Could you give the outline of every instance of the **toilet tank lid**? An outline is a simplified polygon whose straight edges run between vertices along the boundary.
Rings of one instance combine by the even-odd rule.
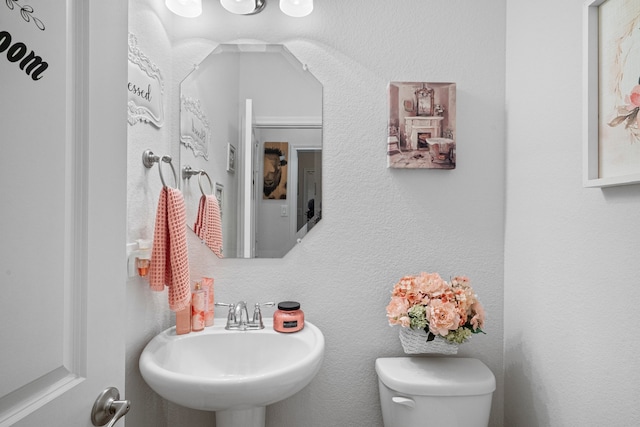
[[[495,377],[489,368],[479,360],[471,358],[431,357],[396,357],[394,358],[378,358],[375,363],[376,371],[380,381],[392,390],[412,395],[435,396],[458,396],[481,395],[491,393],[496,389]]]

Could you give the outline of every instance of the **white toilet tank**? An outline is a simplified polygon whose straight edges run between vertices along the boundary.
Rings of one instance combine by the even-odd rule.
[[[476,359],[451,357],[397,357],[377,359],[375,365],[378,379],[384,427],[487,427],[490,413],[492,394],[496,386],[494,375],[485,364]]]

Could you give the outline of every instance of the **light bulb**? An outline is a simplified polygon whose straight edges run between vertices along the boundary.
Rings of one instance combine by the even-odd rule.
[[[282,12],[290,16],[295,17],[303,17],[309,15],[313,10],[313,0],[280,0],[280,8]]]
[[[180,16],[187,17],[196,17],[202,14],[202,5],[201,0],[165,0],[165,4],[169,10],[176,14]]]
[[[227,10],[235,14],[243,14],[243,15],[255,13],[259,11],[264,4],[264,2],[253,0],[220,0],[221,5]]]

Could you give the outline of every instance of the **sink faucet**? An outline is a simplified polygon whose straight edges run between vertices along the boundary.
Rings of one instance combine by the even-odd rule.
[[[245,301],[240,301],[235,304],[234,313],[234,317],[236,322],[240,329],[245,330],[247,325],[249,324],[249,320],[248,313]]]
[[[262,306],[274,306],[275,302],[261,303],[256,303],[251,321],[249,318],[247,304],[245,301],[240,301],[235,304],[219,303],[215,303],[216,306],[223,306],[229,308],[225,329],[230,330],[254,330],[263,329],[264,325],[262,321],[262,316],[260,308]]]

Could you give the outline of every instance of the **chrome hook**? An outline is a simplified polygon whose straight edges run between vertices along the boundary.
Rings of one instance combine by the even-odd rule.
[[[171,156],[166,155],[162,157],[154,154],[149,148],[143,152],[142,159],[143,165],[147,168],[152,168],[155,163],[159,163],[161,160],[166,162],[171,163],[172,159]]]
[[[171,168],[174,179],[176,186],[175,188],[178,188],[178,181],[175,169],[172,163],[172,157],[167,155],[160,156],[156,155],[149,149],[143,152],[142,159],[143,165],[147,168],[151,168],[156,163],[158,163],[159,174],[163,186],[167,187],[167,186],[162,173],[161,162],[168,163]]]
[[[192,176],[197,175],[201,173],[201,172],[202,171],[193,169],[190,165],[185,165],[182,170],[182,179],[190,179]]]
[[[207,196],[207,193],[203,190],[202,177],[205,176],[209,183],[211,190],[211,194],[213,194],[214,187],[212,181],[210,177],[206,171],[202,169],[198,170],[194,169],[189,165],[185,165],[182,170],[182,179],[186,180],[191,178],[193,176],[198,175],[198,184],[200,189],[203,196]]]

